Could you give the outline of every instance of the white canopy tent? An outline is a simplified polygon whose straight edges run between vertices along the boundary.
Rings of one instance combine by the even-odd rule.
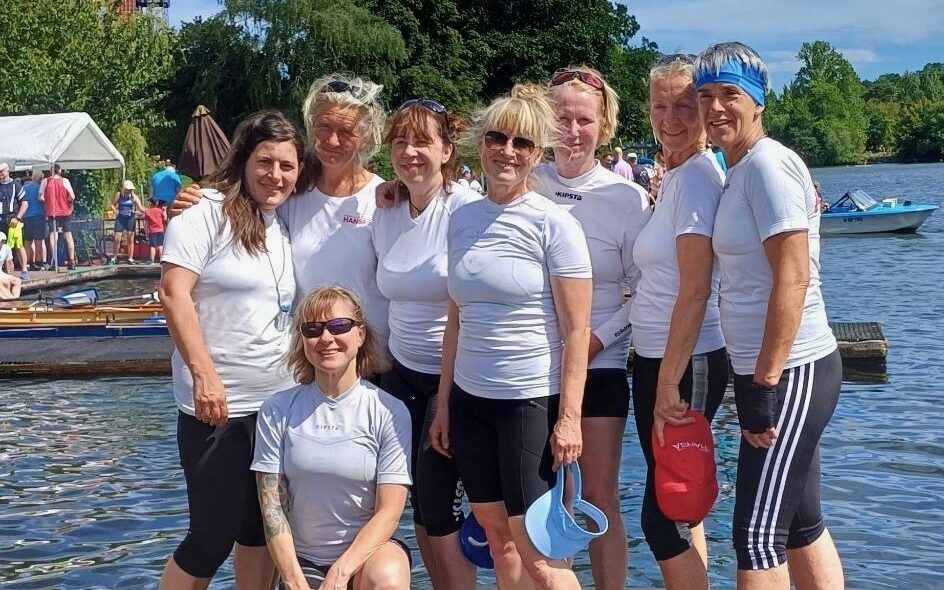
[[[54,163],[68,169],[94,169],[125,168],[125,161],[120,153],[86,112],[0,117],[0,162],[7,162],[13,170],[25,170],[35,167],[48,170]]]

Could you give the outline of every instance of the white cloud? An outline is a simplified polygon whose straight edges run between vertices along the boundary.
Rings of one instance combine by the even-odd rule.
[[[872,49],[864,48],[838,48],[837,50],[848,60],[854,65],[857,64],[863,64],[876,63],[881,61],[881,59]]]

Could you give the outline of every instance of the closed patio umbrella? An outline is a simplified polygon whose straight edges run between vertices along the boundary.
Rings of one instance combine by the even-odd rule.
[[[182,151],[178,159],[177,170],[195,180],[199,180],[213,172],[222,161],[230,146],[229,141],[223,132],[214,120],[205,106],[199,105],[193,113],[186,135]]]

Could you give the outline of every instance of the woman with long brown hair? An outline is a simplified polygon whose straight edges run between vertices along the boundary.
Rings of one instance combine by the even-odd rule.
[[[295,383],[281,360],[289,345],[290,309],[296,291],[288,233],[274,212],[293,192],[304,162],[304,137],[280,112],[264,111],[248,117],[238,126],[227,158],[211,178],[218,190],[203,190],[203,200],[172,221],[167,228],[160,291],[168,327],[176,348],[172,361],[174,393],[178,409],[177,434],[181,463],[186,477],[190,519],[189,532],[166,565],[160,586],[161,590],[204,589],[235,546],[236,589],[268,588],[273,578],[273,568],[266,549],[254,479],[250,471],[257,411],[270,394]]]

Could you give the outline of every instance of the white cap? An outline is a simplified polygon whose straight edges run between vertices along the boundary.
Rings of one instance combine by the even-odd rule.
[[[125,179],[122,185],[122,188],[126,190],[135,190],[135,186],[131,180],[129,179]]]
[[[628,160],[633,159],[638,159],[637,153],[631,152],[626,155],[626,159]]]
[[[10,170],[9,169],[9,164],[5,162],[0,162],[0,171]]]

